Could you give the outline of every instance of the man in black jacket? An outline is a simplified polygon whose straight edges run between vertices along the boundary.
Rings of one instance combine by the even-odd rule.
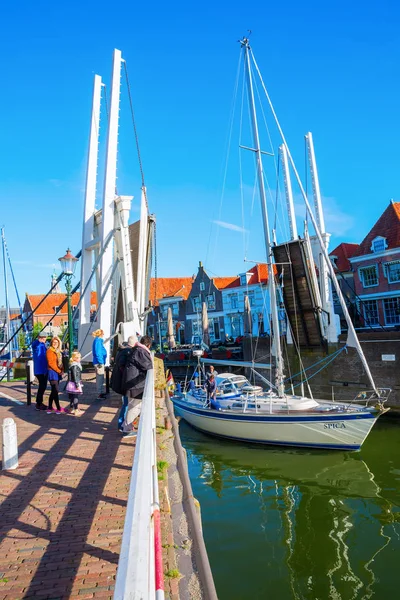
[[[150,349],[152,342],[150,336],[143,336],[139,342],[134,343],[135,339],[132,335],[128,340],[129,346],[133,346],[130,351],[126,353],[126,359],[122,377],[122,388],[124,395],[129,397],[127,411],[122,426],[122,430],[125,435],[134,435],[133,427],[133,423],[140,414],[141,406],[147,371],[153,368],[153,363]]]
[[[124,422],[128,406],[128,396],[124,394],[124,391],[122,385],[124,371],[128,355],[133,348],[128,342],[123,342],[119,347],[115,359],[110,384],[111,389],[122,396],[122,404],[119,415],[118,422],[118,427],[119,431],[123,431],[122,427]]]

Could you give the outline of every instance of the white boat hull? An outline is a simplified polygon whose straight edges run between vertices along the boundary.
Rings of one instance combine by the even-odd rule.
[[[334,414],[293,414],[280,414],[264,415],[230,411],[219,411],[202,408],[181,400],[172,398],[177,413],[194,427],[204,432],[221,437],[250,442],[290,446],[313,447],[335,449],[358,450],[366,438],[381,413],[374,409],[361,409],[353,412]]]

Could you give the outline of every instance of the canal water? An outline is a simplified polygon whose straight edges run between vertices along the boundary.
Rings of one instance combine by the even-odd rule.
[[[291,599],[332,600],[368,599],[383,600],[400,596],[400,420],[380,418],[360,452],[312,451],[246,445],[217,439],[200,433],[181,420],[180,427],[182,442],[187,451],[189,471],[194,494],[201,504],[203,530],[219,600]]]

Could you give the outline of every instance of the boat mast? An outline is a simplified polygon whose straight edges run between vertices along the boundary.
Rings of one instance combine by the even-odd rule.
[[[271,324],[274,352],[276,359],[276,385],[279,397],[284,397],[283,370],[283,363],[280,339],[280,332],[277,307],[276,290],[272,257],[272,251],[267,210],[266,197],[262,159],[258,129],[257,117],[254,98],[253,85],[250,60],[250,47],[248,38],[244,38],[240,41],[245,54],[245,64],[247,79],[251,119],[252,123],[254,152],[256,157],[257,176],[262,212],[267,259],[269,292],[271,308],[272,320]]]
[[[4,347],[9,342],[10,338],[10,310],[9,306],[8,283],[6,263],[6,256],[5,239],[4,228],[2,228],[1,231],[2,242],[3,262],[4,275],[5,295],[5,316],[4,341]],[[10,346],[9,350],[10,356],[10,361],[12,361],[12,351]],[[7,366],[7,381],[9,381],[9,369]]]
[[[283,143],[286,148],[289,161],[291,165],[302,196],[319,242],[324,259],[333,285],[337,294],[348,326],[347,346],[356,348],[369,380],[374,390],[378,397],[381,396],[375,383],[359,341],[344,298],[334,270],[319,227],[315,216],[312,210],[295,164],[290,152],[287,142],[269,95],[261,75],[260,71],[253,55],[252,54],[253,61],[262,86],[273,116]]]

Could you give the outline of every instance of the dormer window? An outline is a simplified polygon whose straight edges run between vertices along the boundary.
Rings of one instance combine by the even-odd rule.
[[[387,247],[387,242],[385,237],[379,236],[372,241],[371,250],[373,253],[377,253],[385,251]]]
[[[244,274],[240,274],[240,285],[242,286],[246,286],[248,283],[251,277],[251,273],[242,273]]]
[[[205,284],[204,282],[200,282],[200,291],[204,291],[205,289]]]
[[[331,262],[334,267],[337,267],[337,261],[338,257],[334,255],[330,255],[329,257]]]

